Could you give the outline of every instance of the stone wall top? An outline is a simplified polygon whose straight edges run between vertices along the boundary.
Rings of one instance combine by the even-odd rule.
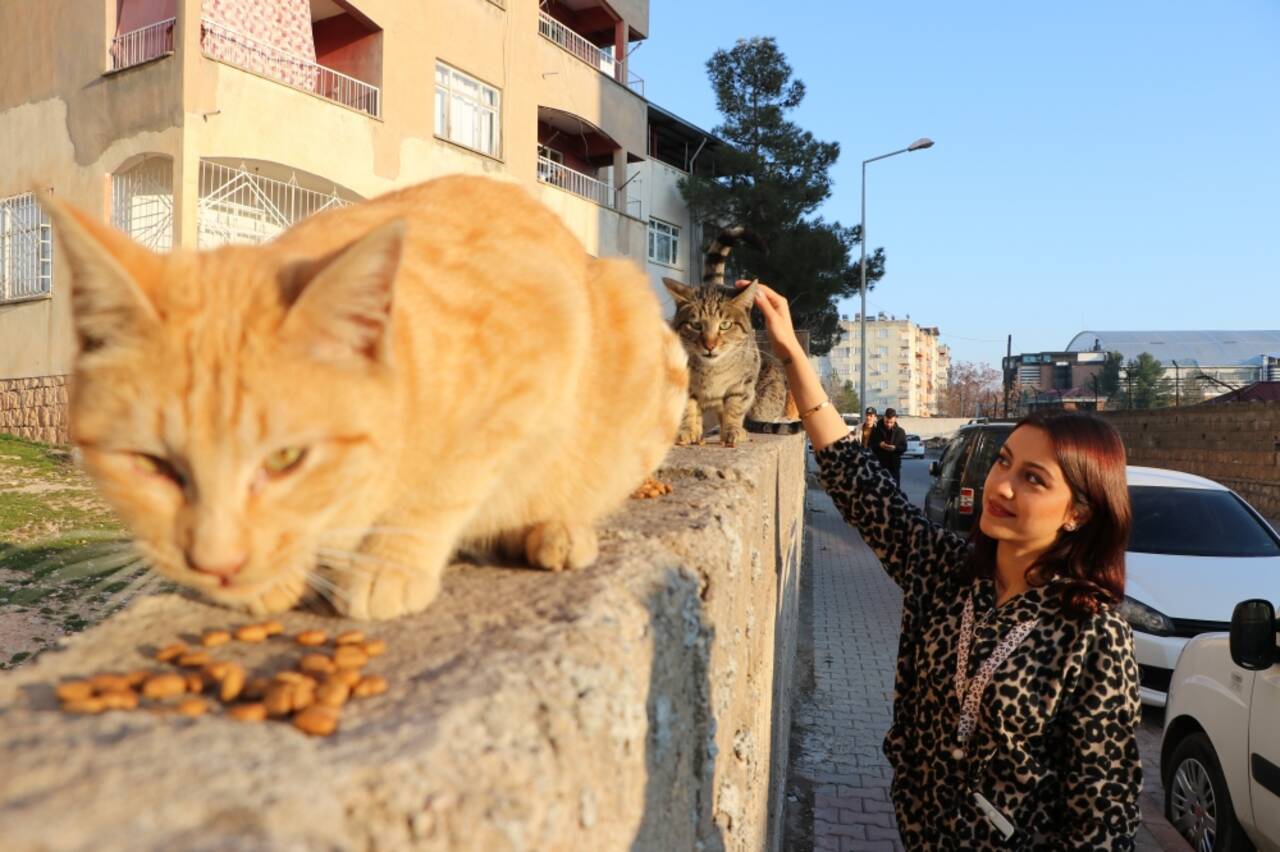
[[[786,758],[786,731],[776,732],[770,719],[786,705],[803,517],[804,455],[802,438],[756,437],[746,448],[675,449],[661,474],[676,490],[659,500],[632,501],[605,527],[600,562],[586,571],[552,575],[517,566],[459,564],[448,569],[443,597],[422,615],[363,627],[391,648],[369,666],[392,684],[389,693],[349,705],[336,736],[312,739],[281,723],[238,723],[221,716],[187,719],[132,711],[77,718],[57,711],[52,686],[64,678],[147,667],[158,645],[252,619],[174,595],[150,597],[0,680],[0,829],[5,850],[138,849],[757,849],[770,847]],[[260,664],[297,656],[283,638],[264,646],[235,646],[235,657]],[[332,632],[348,624],[326,615],[293,611],[282,618],[288,634],[316,625]]]

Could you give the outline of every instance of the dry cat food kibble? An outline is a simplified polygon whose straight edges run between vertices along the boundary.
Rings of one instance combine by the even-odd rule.
[[[217,647],[225,644],[232,640],[231,633],[226,630],[212,630],[205,633],[201,639],[201,644],[206,647]]]
[[[351,698],[366,698],[387,693],[389,683],[383,676],[363,672],[370,659],[386,653],[386,640],[366,637],[361,630],[343,630],[332,639],[332,656],[318,648],[331,642],[326,631],[304,630],[291,637],[296,646],[315,650],[301,655],[292,668],[268,672],[249,672],[241,662],[215,657],[211,650],[231,652],[235,641],[257,644],[284,633],[283,625],[274,621],[202,632],[196,649],[183,642],[174,642],[155,651],[155,660],[177,668],[166,671],[137,670],[127,673],[102,673],[57,684],[54,691],[65,713],[94,715],[113,710],[144,709],[157,715],[195,718],[217,712],[237,721],[260,722],[270,718],[289,721],[299,730],[313,736],[328,736],[338,729],[342,711]]]
[[[298,644],[304,646],[316,646],[323,645],[327,640],[327,636],[323,631],[317,630],[309,630],[298,633],[295,639]]]

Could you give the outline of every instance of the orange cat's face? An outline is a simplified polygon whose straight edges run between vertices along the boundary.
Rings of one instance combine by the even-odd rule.
[[[380,228],[348,249],[316,262],[282,257],[272,247],[232,248],[201,254],[152,255],[84,216],[48,202],[73,271],[75,319],[81,346],[74,373],[70,427],[88,468],[111,504],[131,528],[137,544],[158,571],[225,604],[253,609],[280,609],[296,600],[325,549],[352,550],[368,524],[362,499],[375,483],[387,419],[396,409],[389,338],[392,287],[403,233],[397,224]]]

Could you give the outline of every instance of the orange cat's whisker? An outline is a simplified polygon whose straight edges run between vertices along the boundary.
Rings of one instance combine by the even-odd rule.
[[[318,548],[317,553],[323,556],[341,560],[344,564],[333,564],[326,561],[326,567],[335,571],[343,571],[366,570],[372,572],[384,568],[390,568],[412,573],[416,569],[412,566],[387,559],[357,552],[328,548]]]

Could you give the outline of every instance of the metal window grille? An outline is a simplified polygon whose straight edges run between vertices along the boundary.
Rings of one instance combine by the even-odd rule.
[[[137,242],[155,251],[166,252],[173,248],[173,162],[168,156],[149,157],[126,171],[113,175],[112,184],[112,225],[130,235]]]
[[[331,207],[346,207],[360,198],[340,192],[335,185],[328,191],[305,186],[295,172],[285,181],[265,177],[251,171],[243,164],[237,167],[204,160],[200,165],[197,228],[197,244],[200,249],[212,248],[229,243],[256,244],[268,241],[302,219]]]
[[[52,231],[47,215],[38,205],[33,192],[0,199],[0,302],[11,302],[44,297],[51,294],[52,274]]]
[[[304,58],[296,56],[211,20],[205,18],[202,22],[202,48],[207,57],[269,77],[294,88],[312,93],[350,108],[377,117],[381,116],[380,88]]]
[[[112,70],[119,70],[143,63],[174,52],[173,34],[176,18],[170,18],[117,36],[113,39],[110,51],[112,62]]]

